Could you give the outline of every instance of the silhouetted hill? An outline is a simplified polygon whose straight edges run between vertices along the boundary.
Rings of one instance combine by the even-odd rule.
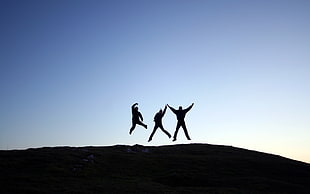
[[[0,193],[310,193],[310,164],[305,163],[269,154],[227,146],[203,144],[188,144],[184,145],[163,146],[153,147],[136,145],[132,146],[121,145],[106,147],[83,147],[79,148],[71,147],[40,148],[36,149],[5,151],[0,151],[0,160],[1,184]]]

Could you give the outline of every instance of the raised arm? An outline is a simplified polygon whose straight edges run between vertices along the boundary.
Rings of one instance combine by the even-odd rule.
[[[189,107],[184,110],[187,112],[193,107],[194,103],[192,103]]]
[[[176,110],[172,107],[168,105],[167,105],[171,110],[172,112],[176,113]]]
[[[164,115],[166,113],[167,105],[166,105],[163,111],[162,115]]]
[[[138,103],[136,103],[131,106],[132,110],[134,109],[137,104],[138,106]]]

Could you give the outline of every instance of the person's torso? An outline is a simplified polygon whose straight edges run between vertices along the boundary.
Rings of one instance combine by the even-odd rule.
[[[154,117],[154,121],[157,122],[161,122],[162,116],[162,115],[159,111]]]
[[[135,119],[139,119],[139,115],[140,115],[139,111],[135,110],[133,110],[132,113],[132,118]]]
[[[182,110],[177,110],[176,112],[177,120],[181,121],[185,121],[184,120],[186,114],[186,111]]]

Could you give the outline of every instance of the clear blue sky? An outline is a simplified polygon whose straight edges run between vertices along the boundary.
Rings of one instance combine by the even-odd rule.
[[[276,154],[310,163],[310,1],[290,0],[260,0],[256,1],[204,0],[135,0],[131,1],[121,0],[100,1],[58,0],[42,1],[0,0],[0,149],[24,149],[32,147],[55,146],[100,146],[120,144],[167,145],[178,143],[204,143],[229,145]],[[153,120],[155,113],[167,103],[174,107],[189,106],[193,101],[195,105],[185,118],[192,141],[187,141],[181,128],[177,141],[173,143],[164,133],[158,130],[151,143],[146,142],[154,125]],[[131,104],[139,102],[139,107],[148,125],[148,130],[138,126],[132,135],[128,134],[131,123]],[[176,117],[168,110],[163,120],[164,127],[171,133],[175,131]]]

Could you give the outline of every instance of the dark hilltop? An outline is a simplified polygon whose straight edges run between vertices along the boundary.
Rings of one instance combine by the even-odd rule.
[[[132,146],[120,145],[104,147],[59,147],[4,151],[0,151],[0,163],[1,181],[0,193],[124,193],[310,193],[310,164],[275,155],[228,146],[201,144],[187,144],[181,145],[161,146],[157,147],[136,145]]]

